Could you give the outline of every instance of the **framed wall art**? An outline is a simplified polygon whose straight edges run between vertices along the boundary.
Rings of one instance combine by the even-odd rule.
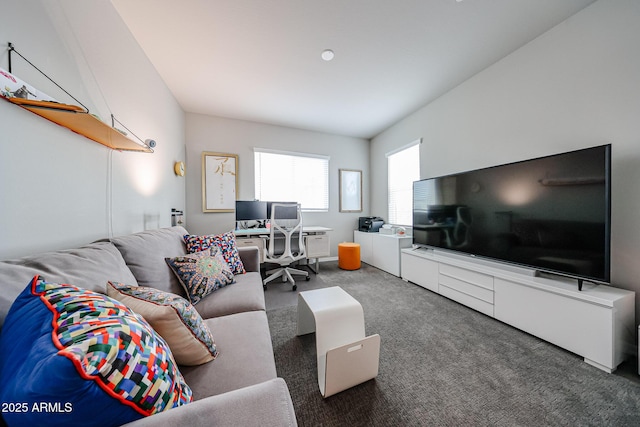
[[[238,180],[238,155],[209,152],[202,152],[202,194],[203,212],[231,212],[235,211],[235,204],[237,192]]]
[[[339,212],[362,212],[362,171],[357,170],[339,169],[339,187],[340,191],[339,200]]]

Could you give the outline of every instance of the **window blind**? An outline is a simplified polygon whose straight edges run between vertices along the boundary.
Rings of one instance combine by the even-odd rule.
[[[256,148],[254,152],[255,182],[255,196],[256,200],[291,202],[299,202],[304,211],[329,211],[329,156],[269,150]]]
[[[420,179],[419,140],[406,147],[397,151],[387,154],[388,166],[388,223],[396,225],[412,226],[412,218],[413,182]]]

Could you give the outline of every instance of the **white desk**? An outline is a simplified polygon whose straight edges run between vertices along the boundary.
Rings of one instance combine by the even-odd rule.
[[[249,229],[239,229],[233,230],[237,237],[241,237],[260,236],[269,237],[270,229],[268,228],[251,228]],[[303,226],[303,233],[310,234],[324,234],[332,230],[332,228],[325,227],[321,226]]]
[[[359,302],[338,286],[302,292],[298,293],[297,322],[297,336],[315,332],[316,339],[318,382],[321,394],[325,398],[376,377],[378,373],[379,363],[380,336],[376,334],[365,338],[365,332],[363,310]]]
[[[319,258],[330,256],[330,239],[327,233],[333,229],[321,226],[303,226],[302,230],[305,237],[307,264],[309,259],[315,259],[315,269],[309,267],[316,275],[319,271]],[[237,238],[237,244],[239,247],[246,246],[258,246],[260,253],[260,261],[265,262],[266,241],[270,238],[270,229],[266,228],[253,228],[251,229],[243,229],[234,231]]]

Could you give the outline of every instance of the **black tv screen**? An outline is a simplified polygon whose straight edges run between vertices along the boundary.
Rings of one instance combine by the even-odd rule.
[[[604,283],[610,282],[610,207],[611,145],[605,145],[540,158],[417,181],[413,185],[413,244],[450,250],[520,265],[541,271]]]

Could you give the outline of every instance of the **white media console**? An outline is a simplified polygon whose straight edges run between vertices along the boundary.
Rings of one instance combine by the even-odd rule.
[[[578,290],[577,280],[536,276],[529,270],[453,254],[444,253],[424,248],[415,248],[401,250],[401,275],[403,279],[442,295],[583,357],[585,362],[610,373],[623,361],[635,352],[635,293],[609,286],[584,283],[582,291]]]

